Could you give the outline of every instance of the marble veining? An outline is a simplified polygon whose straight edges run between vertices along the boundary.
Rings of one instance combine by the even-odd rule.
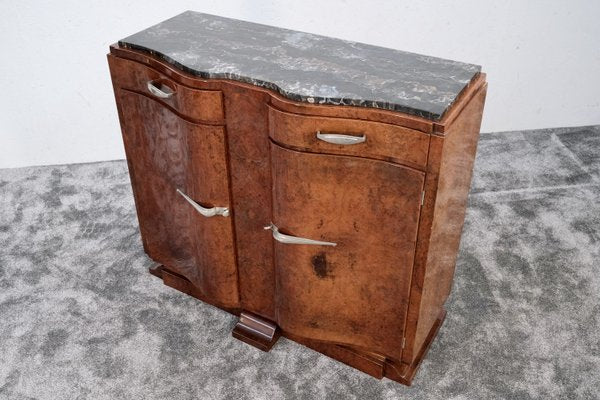
[[[247,83],[273,90],[292,100],[312,103],[360,106],[399,111],[433,120],[439,120],[460,94],[480,71],[480,66],[360,43],[189,11],[172,18],[119,41],[119,46],[148,52],[184,71],[203,78],[229,79]]]

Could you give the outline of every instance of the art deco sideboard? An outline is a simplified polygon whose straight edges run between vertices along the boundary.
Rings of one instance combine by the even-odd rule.
[[[159,266],[150,270],[167,285],[240,316],[232,335],[267,352],[281,335],[375,376],[409,384],[445,317],[444,305],[451,288],[486,92],[485,76],[478,66],[187,11],[112,45],[108,57],[144,249]]]

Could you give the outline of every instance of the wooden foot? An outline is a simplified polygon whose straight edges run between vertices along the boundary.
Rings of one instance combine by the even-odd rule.
[[[149,273],[161,279],[162,279],[162,271],[164,267],[161,265],[157,265],[157,266],[149,268]]]
[[[389,379],[396,381],[405,385],[410,386],[414,377],[430,347],[445,319],[446,314],[446,310],[442,310],[436,321],[432,327],[426,339],[415,360],[410,365],[397,363],[387,359],[386,366],[384,375]]]
[[[240,313],[240,319],[234,328],[232,332],[233,337],[245,342],[263,351],[268,352],[279,338],[280,332],[277,325],[256,315],[243,311]]]

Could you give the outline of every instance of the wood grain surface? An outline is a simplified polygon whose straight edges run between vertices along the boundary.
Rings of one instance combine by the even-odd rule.
[[[124,143],[126,148],[140,225],[140,229],[147,253],[157,262],[165,265],[187,278],[207,296],[226,307],[238,307],[237,267],[236,269],[231,217],[218,216],[207,218],[197,212],[176,190],[180,189],[198,203],[206,207],[221,206],[226,207],[230,204],[229,197],[224,131],[223,127],[193,124],[180,118],[168,109],[152,99],[120,88],[118,93],[120,112],[126,117],[121,120]]]
[[[191,76],[147,54],[113,45],[108,55],[144,249],[161,267],[153,271],[170,286],[238,315],[251,316],[251,323],[239,321],[236,337],[267,351],[281,334],[376,377],[385,377],[409,385],[445,317],[444,303],[450,293],[486,91],[485,74],[478,74],[439,123],[397,112],[359,107],[309,104],[290,101],[269,90],[240,82],[220,79],[208,80]],[[265,227],[273,222],[283,234],[337,243],[336,247],[279,243]],[[326,143],[316,138],[316,131],[352,135],[367,134],[365,143],[347,146]],[[230,217],[203,217],[175,191],[179,188],[204,207],[229,206]],[[170,99],[157,98],[147,91],[148,80],[175,92]],[[254,325],[274,334],[269,339],[259,340],[251,334]]]

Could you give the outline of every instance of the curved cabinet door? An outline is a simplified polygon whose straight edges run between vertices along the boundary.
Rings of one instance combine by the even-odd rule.
[[[278,241],[274,231],[278,323],[284,331],[304,338],[353,346],[400,360],[410,281],[414,256],[424,174],[418,171],[383,161],[355,157],[301,152],[285,149],[271,142],[273,185],[273,224],[280,234],[333,243],[337,245],[303,244],[291,243],[287,240]]]
[[[226,157],[224,127],[191,123],[181,118],[161,104],[145,96],[124,90],[119,90],[119,107],[122,129],[142,238],[146,252],[153,259],[190,280],[207,298],[222,306],[234,307],[238,305],[237,273],[232,230],[232,216],[205,216],[198,212],[195,205],[209,209],[213,207],[229,207],[230,203]]]

